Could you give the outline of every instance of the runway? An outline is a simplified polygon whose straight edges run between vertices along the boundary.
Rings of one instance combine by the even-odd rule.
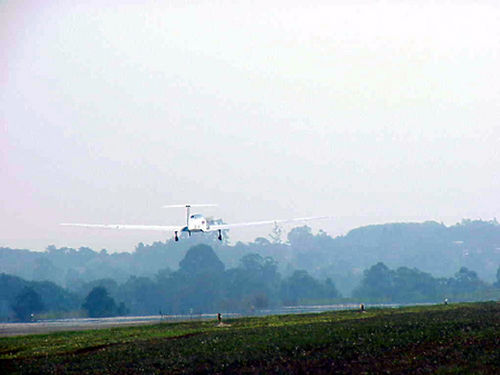
[[[96,318],[86,318],[68,319],[48,320],[24,323],[0,323],[0,337],[49,333],[63,331],[74,331],[91,330],[116,327],[124,327],[159,323],[172,322],[195,320],[216,320],[216,314],[198,314],[196,315],[166,315],[122,317]],[[239,314],[225,314],[226,317],[234,317],[239,316]]]
[[[91,330],[116,327],[124,327],[160,323],[196,320],[217,320],[217,313],[212,314],[172,315],[132,316],[119,317],[97,318],[83,318],[67,319],[47,320],[24,323],[0,323],[0,337],[37,334],[43,334],[64,331],[74,331]],[[288,306],[272,309],[256,310],[246,314],[234,313],[223,313],[223,318],[234,318],[244,316],[258,316],[307,313],[318,313],[326,311],[359,309],[359,304],[348,303],[349,304],[293,306]],[[366,308],[375,307],[390,307],[394,308],[406,305],[404,304],[367,304]],[[411,305],[429,305],[433,303],[421,303],[419,304],[408,304]]]

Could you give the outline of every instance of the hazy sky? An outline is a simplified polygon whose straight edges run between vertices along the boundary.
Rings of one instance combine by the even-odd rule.
[[[500,2],[496,1],[327,1],[4,1],[0,2],[1,131],[0,136],[0,246],[43,250],[47,245],[104,248],[114,251],[131,251],[138,241],[166,240],[165,234],[97,231],[59,227],[59,222],[151,224],[176,224],[185,220],[182,209],[162,209],[161,205],[187,202],[218,203],[220,207],[204,212],[231,222],[332,214],[333,220],[312,225],[338,236],[357,226],[394,221],[438,220],[451,225],[465,217],[491,219],[500,214]],[[232,230],[231,238],[247,240],[269,233],[270,228]]]

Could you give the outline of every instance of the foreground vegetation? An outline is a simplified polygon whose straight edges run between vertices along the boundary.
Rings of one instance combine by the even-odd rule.
[[[332,312],[317,314],[274,316],[259,318],[244,318],[224,321],[223,326],[212,322],[193,322],[161,324],[148,326],[5,338],[0,339],[0,368],[9,373],[153,373],[332,373],[388,372],[405,373],[498,373],[500,369],[500,304],[495,302],[449,305],[391,309],[371,309],[364,313],[353,311]]]

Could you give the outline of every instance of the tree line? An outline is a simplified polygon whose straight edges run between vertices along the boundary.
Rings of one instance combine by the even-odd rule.
[[[27,280],[40,281],[49,280],[72,291],[78,286],[98,279],[111,278],[120,284],[127,282],[131,276],[153,278],[163,269],[177,270],[180,262],[191,247],[201,243],[211,246],[228,269],[237,268],[242,257],[250,253],[259,253],[263,258],[271,257],[278,263],[278,270],[281,275],[288,276],[296,269],[304,270],[315,279],[325,280],[329,277],[343,296],[350,296],[363,277],[363,270],[381,261],[393,270],[404,266],[418,269],[438,277],[451,278],[462,266],[475,271],[481,279],[491,283],[495,281],[496,272],[500,262],[500,226],[497,221],[464,220],[456,225],[449,226],[432,221],[421,223],[396,223],[366,226],[354,229],[342,236],[333,237],[321,231],[315,234],[306,226],[294,228],[286,235],[277,227],[266,238],[260,237],[249,243],[229,243],[227,233],[222,243],[210,234],[189,237],[177,242],[170,239],[149,244],[139,243],[134,250],[128,249],[115,253],[110,253],[104,249],[97,251],[84,247],[78,249],[49,247],[43,252],[4,248],[0,248],[0,272],[17,276]]]
[[[496,282],[490,284],[480,279],[475,271],[462,266],[451,278],[437,278],[428,273],[423,272],[415,268],[400,267],[395,270],[389,269],[385,264],[380,262],[364,271],[364,276],[361,282],[353,291],[352,298],[371,302],[390,303],[413,302],[437,302],[446,299],[462,301],[487,300],[500,300],[500,266],[498,269]]]
[[[342,301],[399,303],[438,302],[446,298],[450,300],[500,299],[500,266],[497,272],[495,284],[483,282],[474,271],[461,267],[452,278],[438,278],[414,268],[402,267],[391,269],[381,262],[374,265],[364,271],[361,280],[353,292],[351,299],[344,298],[330,278],[322,279],[316,278],[304,270],[295,270],[284,276],[278,271],[278,263],[274,258],[252,253],[244,255],[235,267],[227,268],[210,245],[200,244],[190,248],[175,271],[167,267],[160,270],[152,277],[133,276],[121,283],[109,278],[100,279],[74,285],[71,289],[61,287],[51,282],[27,281],[15,276],[0,274],[0,319],[29,320],[50,312],[56,316],[76,315],[93,317],[123,315],[190,314],[225,311],[250,313],[256,310],[291,305],[314,303],[333,303]]]

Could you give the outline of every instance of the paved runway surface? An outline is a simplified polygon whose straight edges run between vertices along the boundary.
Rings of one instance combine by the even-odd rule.
[[[184,321],[192,319],[216,319],[216,314],[207,314],[199,315],[200,314],[191,316],[187,315],[149,316],[127,317],[95,318],[67,319],[52,320],[24,323],[0,323],[0,337],[35,334],[39,334],[62,331],[74,331],[89,330],[116,327],[121,327],[152,324],[163,322],[180,321]],[[230,314],[232,318],[236,314]]]
[[[165,315],[125,317],[95,318],[62,319],[54,320],[48,320],[25,323],[0,323],[0,337],[35,334],[41,334],[62,331],[75,331],[99,329],[105,328],[143,325],[167,322],[197,320],[217,320],[217,314],[194,314],[192,315]],[[260,310],[255,311],[248,315],[257,316],[319,312],[336,310],[359,309],[359,304],[337,304],[335,305],[301,306],[283,307],[278,309]],[[402,305],[394,304],[372,304],[365,307],[397,307]],[[227,318],[239,317],[243,315],[235,313],[224,313],[222,317]]]

